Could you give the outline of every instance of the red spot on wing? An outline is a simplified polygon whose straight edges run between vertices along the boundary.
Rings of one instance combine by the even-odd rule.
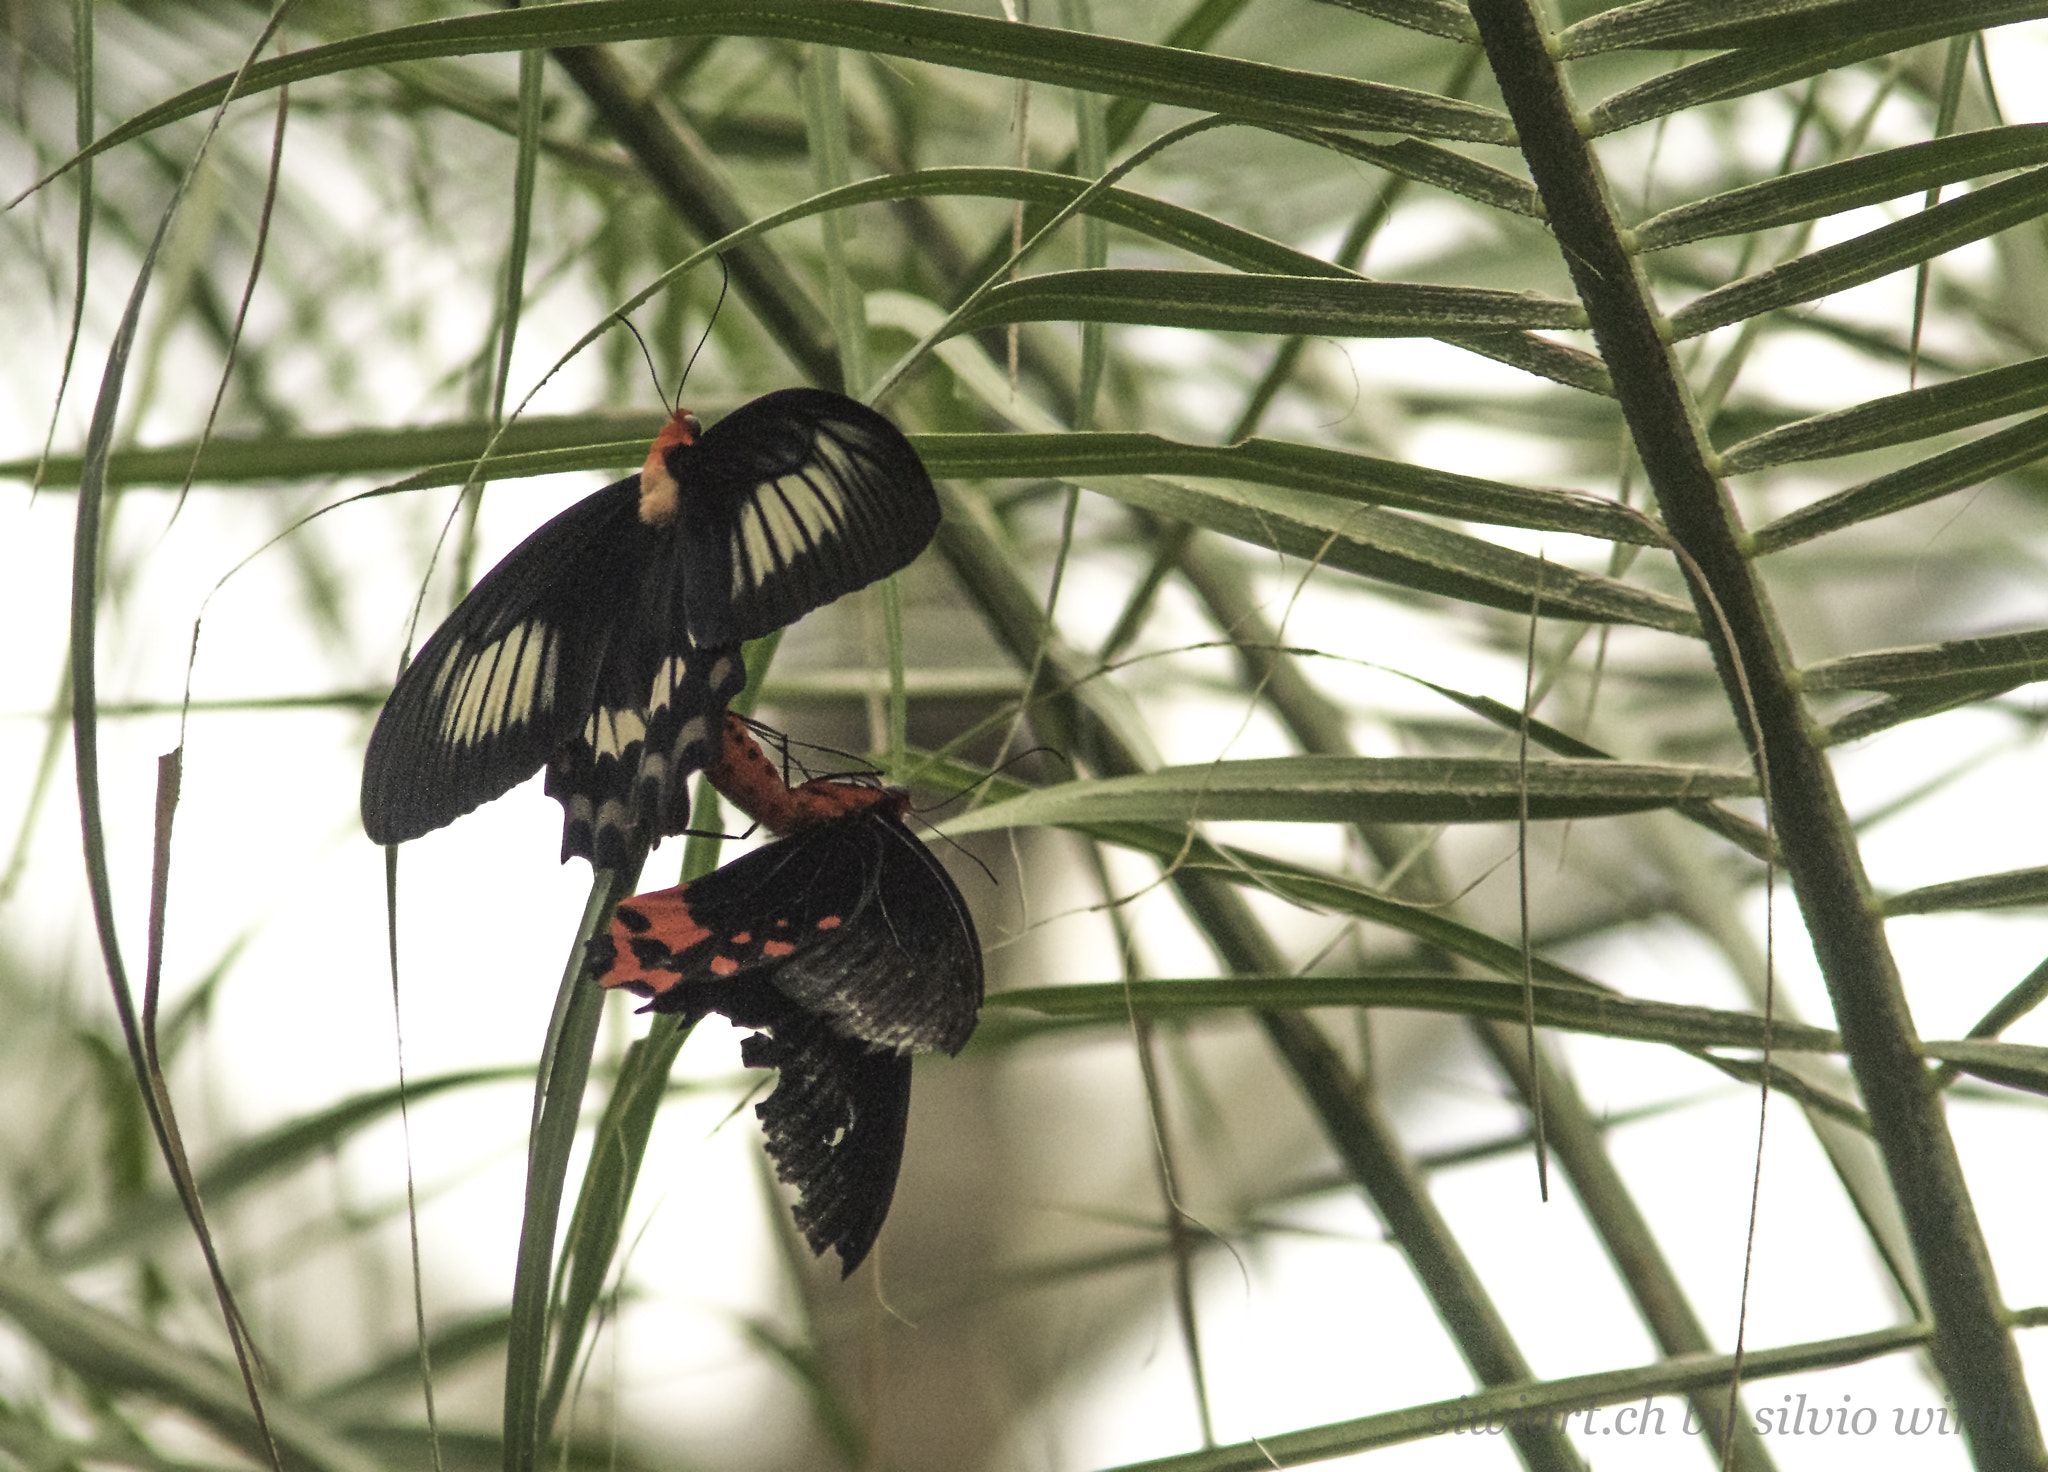
[[[711,933],[691,916],[684,885],[635,896],[629,905],[622,905],[612,919],[610,928],[615,950],[614,966],[599,980],[604,987],[628,986],[660,995],[681,980],[676,971],[642,960],[642,953],[663,950],[670,954],[681,953],[711,938]]]
[[[775,958],[785,957],[795,952],[795,946],[788,942],[771,940],[764,943],[763,948],[763,954],[768,957]]]
[[[816,929],[823,931],[829,931],[840,927],[843,922],[842,917],[835,915],[828,915],[816,921]]]
[[[713,957],[707,968],[715,975],[722,977],[732,976],[740,969],[741,963],[737,958],[726,956]]]

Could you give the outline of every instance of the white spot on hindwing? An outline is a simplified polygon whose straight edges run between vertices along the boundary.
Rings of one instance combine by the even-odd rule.
[[[672,702],[675,691],[680,688],[686,678],[687,664],[685,658],[672,656],[664,660],[657,669],[651,683],[647,706],[650,717],[667,709]]]
[[[629,748],[643,741],[646,734],[646,722],[638,711],[620,708],[599,708],[585,726],[584,738],[596,757],[622,759]]]

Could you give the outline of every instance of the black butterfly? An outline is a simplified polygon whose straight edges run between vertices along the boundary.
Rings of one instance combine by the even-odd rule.
[[[802,824],[796,831],[684,886],[637,896],[618,905],[609,931],[590,942],[591,970],[603,983],[653,998],[649,1010],[683,1014],[691,1023],[714,1011],[760,1034],[743,1042],[743,1063],[779,1071],[777,1087],[757,1108],[780,1179],[798,1188],[794,1218],[815,1253],[836,1249],[847,1275],[866,1257],[889,1211],[905,1139],[913,1051],[959,1052],[975,1028],[984,988],[980,947],[964,900],[943,867],[903,822],[907,794],[844,782],[811,782],[793,792],[775,779],[764,807],[760,789],[732,796],[771,829]],[[737,718],[727,717],[727,746],[707,772],[725,790],[734,785],[736,740],[768,766]]]
[[[929,543],[941,515],[931,479],[903,434],[879,414],[840,394],[803,388],[772,392],[733,411],[708,431],[680,410],[657,439],[641,471],[595,493],[543,525],[478,582],[403,672],[370,738],[360,800],[365,831],[378,844],[409,840],[444,825],[548,766],[547,789],[566,809],[562,853],[613,868],[687,823],[687,776],[716,752],[724,707],[746,682],[738,646],[906,565]]]

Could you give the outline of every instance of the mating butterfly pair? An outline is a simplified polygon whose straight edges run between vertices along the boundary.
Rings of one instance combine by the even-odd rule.
[[[688,824],[687,778],[717,751],[722,713],[746,681],[738,647],[905,566],[928,545],[940,518],[937,494],[918,456],[894,424],[854,400],[819,389],[787,389],[753,400],[708,429],[678,409],[638,472],[598,491],[541,526],[477,583],[402,674],[369,740],[360,799],[365,832],[379,844],[418,838],[500,795],[546,765],[547,791],[565,807],[562,854],[617,868]]]
[[[820,778],[791,789],[737,716],[726,716],[723,748],[704,771],[721,792],[780,839],[685,885],[633,897],[618,906],[609,931],[590,942],[591,971],[603,982],[652,998],[649,1010],[681,1014],[692,1024],[713,1011],[754,1032],[741,1046],[745,1066],[778,1069],[777,1088],[756,1108],[780,1178],[798,1189],[794,1218],[815,1253],[837,1250],[846,1276],[867,1256],[889,1210],[905,1141],[913,1051],[959,1052],[972,1034],[983,995],[982,955],[965,901],[944,868],[903,822],[909,796],[904,791]]]
[[[397,843],[439,828],[547,766],[546,791],[564,805],[563,854],[618,868],[688,823],[688,775],[703,766],[735,803],[783,839],[687,886],[622,903],[609,935],[593,942],[593,971],[693,1020],[715,1011],[758,1033],[743,1045],[744,1062],[779,1070],[778,1087],[758,1109],[781,1177],[798,1188],[797,1219],[814,1251],[837,1250],[848,1274],[870,1250],[892,1199],[908,1116],[910,1051],[958,1051],[972,1032],[983,989],[979,947],[963,901],[944,870],[903,824],[905,794],[854,783],[812,781],[792,790],[726,708],[746,682],[738,646],[904,566],[928,544],[940,517],[935,489],[909,442],[880,415],[836,393],[794,388],[755,399],[708,430],[678,409],[637,473],[597,492],[537,529],[473,588],[401,676],[369,741],[360,802],[365,830],[377,843]]]

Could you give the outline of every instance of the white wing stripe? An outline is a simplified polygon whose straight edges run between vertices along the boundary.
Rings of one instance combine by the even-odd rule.
[[[536,709],[553,705],[561,642],[556,630],[536,621],[528,621],[471,655],[450,657],[436,673],[430,688],[442,713],[440,737],[447,744],[469,747],[530,721]]]
[[[851,467],[840,454],[830,468],[835,474],[794,472],[757,487],[740,512],[733,548],[733,594],[740,597],[756,584],[792,566],[845,532],[849,510],[838,472]]]

